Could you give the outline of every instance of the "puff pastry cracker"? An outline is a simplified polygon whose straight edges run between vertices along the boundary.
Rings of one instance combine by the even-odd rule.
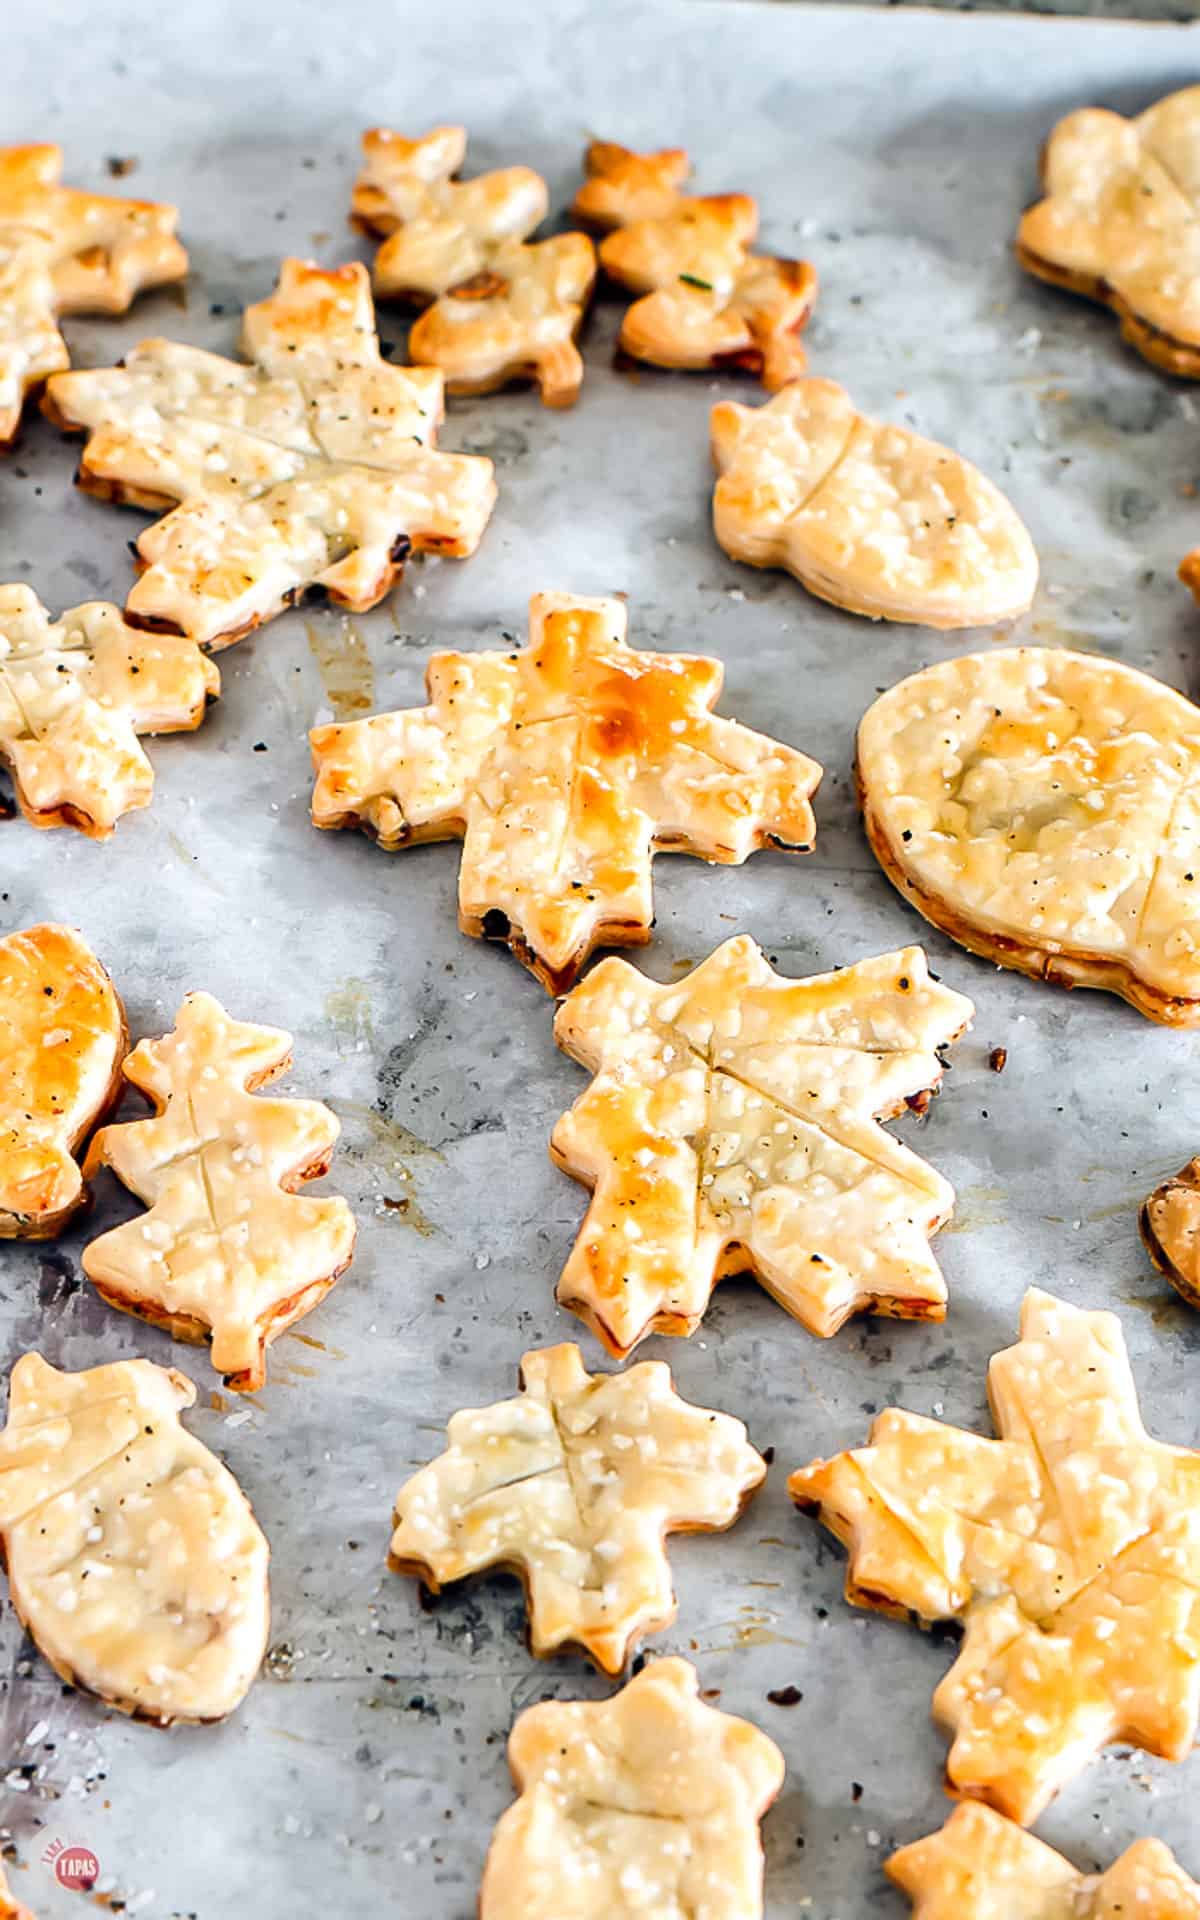
[[[595,246],[586,235],[572,232],[529,245],[529,236],[547,215],[548,197],[545,181],[528,167],[508,167],[461,183],[455,178],[465,159],[467,136],[462,126],[441,126],[416,141],[384,128],[370,131],[363,138],[364,166],[353,191],[352,218],[369,233],[386,236],[374,263],[374,285],[379,297],[405,299],[426,308],[411,329],[407,350],[414,363],[440,367],[450,393],[485,394],[521,378],[536,380],[544,405],[572,406],[580,389],[584,367],[575,344],[596,276]]]
[[[1036,588],[1039,567],[1032,540],[1011,505],[994,485],[961,456],[905,428],[873,420],[859,413],[846,390],[830,380],[807,378],[795,381],[761,408],[721,402],[711,410],[712,451],[719,476],[713,496],[714,529],[719,543],[731,557],[750,566],[787,568],[813,595],[856,614],[942,628],[985,626],[1014,618],[1028,609]]]
[[[1050,1847],[983,1805],[965,1804],[957,1808],[940,1831],[895,1852],[885,1864],[887,1875],[913,1902],[913,1920],[1140,1920],[1200,1920],[1200,1888],[1183,1872],[1167,1847],[1150,1838],[1133,1843],[1105,1872],[1084,1875]]]
[[[124,1009],[110,976],[79,934],[65,926],[44,924],[0,938],[0,1238],[54,1238],[88,1199],[76,1155],[99,1120],[115,1105],[122,1087],[121,1064],[129,1044]]]
[[[778,976],[750,936],[728,940],[678,984],[661,986],[616,957],[600,962],[563,1002],[554,1021],[557,1043],[596,1077],[554,1130],[550,1152],[560,1167],[595,1190],[586,1220],[559,1282],[558,1300],[581,1315],[614,1354],[624,1356],[649,1332],[694,1332],[721,1275],[748,1270],[811,1332],[831,1336],[853,1313],[870,1310],[910,1318],[943,1319],[947,1289],[927,1240],[951,1215],[954,1196],[950,1184],[876,1124],[942,1079],[939,1050],[961,1035],[974,1014],[970,1001],[933,981],[919,947],[883,955],[832,973],[794,981]]]
[[[1113,1314],[1082,1311],[1037,1289],[1023,1302],[1019,1344],[992,1357],[988,1377],[989,1398],[1000,1437],[995,1441],[893,1408],[876,1418],[868,1445],[797,1471],[788,1484],[797,1505],[816,1514],[851,1551],[845,1594],[852,1603],[923,1621],[961,1620],[966,1630],[957,1660],[934,1694],[934,1714],[954,1735],[947,1763],[947,1788],[959,1797],[983,1800],[1022,1825],[1032,1823],[1056,1791],[1108,1742],[1123,1741],[1175,1761],[1191,1750],[1200,1713],[1200,1453],[1156,1442],[1145,1433],[1120,1325]]]
[[[858,728],[858,779],[867,835],[884,871],[917,910],[963,945],[995,962],[1061,985],[1105,988],[1122,996],[1151,1019],[1180,1027],[1200,1023],[1200,711],[1173,689],[1112,659],[1062,650],[1006,649],[942,662],[900,682],[874,703]]]
[[[0,586],[0,755],[12,768],[17,799],[24,816],[39,827],[74,826],[92,838],[107,838],[123,813],[149,805],[155,776],[137,736],[196,729],[220,691],[219,672],[188,637],[165,634],[151,635],[128,626],[115,606],[96,601],[72,608],[55,623],[28,586]]]
[[[1200,1158],[1193,1158],[1179,1173],[1159,1186],[1142,1205],[1138,1216],[1141,1236],[1152,1261],[1189,1305],[1200,1308]]]
[[[265,1649],[269,1619],[268,1545],[234,1476],[180,1423],[180,1410],[195,1404],[195,1388],[184,1375],[137,1358],[76,1373],[60,1372],[34,1352],[19,1359],[11,1374],[7,1425],[0,1434],[0,1532],[14,1610],[46,1659],[64,1680],[96,1694],[119,1711],[161,1724],[218,1720],[238,1706],[255,1677]]]
[[[2,1866],[0,1866],[0,1920],[34,1920],[31,1910],[16,1900]]]
[[[85,192],[61,186],[62,152],[55,144],[0,147],[0,448],[11,444],[17,433],[25,398],[50,375],[69,366],[69,355],[57,322],[62,313],[124,313],[140,291],[182,279],[188,271],[188,255],[175,237],[177,210],[171,206]]]
[[[687,154],[679,149],[640,155],[611,142],[592,142],[584,159],[588,178],[572,203],[575,216],[606,233],[598,252],[607,276],[640,296],[624,314],[619,344],[631,357],[662,367],[685,370],[739,367],[757,375],[773,392],[804,370],[806,359],[799,337],[815,305],[818,277],[809,262],[753,253],[750,248],[758,229],[758,205],[748,194],[689,196],[680,190],[690,171]]]
[[[206,647],[224,647],[317,587],[350,611],[371,608],[390,590],[412,551],[464,556],[477,547],[497,496],[490,460],[436,451],[436,431],[443,414],[443,377],[435,369],[391,366],[380,356],[367,270],[357,263],[328,271],[290,258],[283,262],[277,291],[245,312],[242,343],[249,365],[164,339],[145,340],[116,368],[57,374],[48,382],[42,408],[60,427],[88,435],[77,478],[84,491],[167,514],[139,536],[135,548],[141,575],[128,596],[125,612],[133,623],[183,633]]]
[[[652,1920],[691,1915],[697,1920],[762,1920],[764,1859],[757,1825],[783,1785],[784,1761],[774,1743],[752,1725],[701,1703],[695,1669],[679,1657],[652,1662],[615,1697],[598,1703],[544,1702],[520,1714],[509,1740],[509,1762],[520,1797],[498,1823],[487,1858],[480,1899],[480,1920]]]
[[[89,1178],[106,1165],[146,1204],[150,1211],[94,1239],[82,1252],[83,1270],[109,1304],[165,1327],[177,1338],[200,1342],[211,1332],[211,1361],[234,1390],[254,1391],[264,1383],[266,1345],[318,1303],[351,1260],[355,1222],[344,1198],[302,1196],[296,1189],[327,1171],[340,1127],[334,1113],[317,1101],[255,1098],[255,1090],[289,1069],[291,1037],[279,1030],[233,1021],[208,993],[186,996],[172,1033],[139,1043],[123,1064],[125,1077],[154,1103],[154,1118],[106,1126],[94,1137],[84,1169]]]
[[[767,843],[807,852],[816,832],[809,802],[822,770],[803,755],[712,712],[724,671],[714,658],[634,651],[626,643],[627,613],[621,601],[544,593],[530,601],[530,645],[522,651],[436,654],[429,665],[429,706],[316,729],[310,736],[317,776],[311,818],[321,828],[362,827],[387,850],[460,836],[464,841],[459,884],[459,926],[468,934],[505,942],[553,993],[569,987],[598,944],[644,944],[652,926],[651,856],[657,850],[686,851],[713,862],[738,864]]]
[[[1170,94],[1133,120],[1107,110],[1087,108],[1073,112],[1055,126],[1043,154],[1044,197],[1023,214],[1015,248],[1021,264],[1037,277],[1108,305],[1118,316],[1122,335],[1150,361],[1175,375],[1200,378],[1200,85]]]
[[[577,1345],[529,1351],[520,1363],[521,1396],[486,1408],[459,1412],[448,1423],[448,1450],[406,1482],[397,1499],[389,1565],[418,1578],[434,1593],[474,1572],[500,1566],[519,1573],[526,1590],[532,1651],[541,1658],[568,1644],[582,1646],[604,1673],[619,1675],[641,1637],[671,1624],[677,1614],[664,1541],[669,1532],[722,1531],[733,1525],[765,1477],[766,1466],[738,1420],[691,1405],[674,1392],[668,1367],[648,1361],[618,1374],[592,1376],[585,1370]]]

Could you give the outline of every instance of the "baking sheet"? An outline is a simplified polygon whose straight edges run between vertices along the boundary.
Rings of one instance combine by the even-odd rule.
[[[751,1283],[725,1283],[695,1339],[647,1342],[689,1398],[740,1414],[776,1456],[768,1487],[731,1536],[672,1543],[680,1619],[650,1650],[687,1652],[724,1708],[756,1719],[784,1748],[789,1779],[765,1826],[770,1920],[902,1915],[880,1872],[887,1850],[941,1823],[943,1741],[928,1716],[947,1645],[843,1605],[841,1557],[785,1498],[790,1468],[862,1437],[874,1410],[894,1401],[987,1431],[983,1373],[1032,1282],[1121,1312],[1152,1429],[1194,1445],[1200,1324],[1149,1270],[1135,1234],[1137,1200],[1197,1148],[1197,1037],[1157,1030],[1109,996],[1055,992],[988,968],[922,927],[874,867],[855,817],[848,774],[854,724],[876,692],[910,670],[989,640],[866,624],[727,560],[708,533],[707,409],[719,394],[758,398],[753,384],[612,369],[617,303],[592,319],[581,405],[559,416],[522,393],[452,404],[442,444],[496,460],[500,506],[474,560],[417,565],[384,607],[355,621],[299,610],[220,656],[224,696],[199,734],[152,744],[156,799],[106,846],[12,822],[0,828],[0,926],[57,916],[80,925],[118,978],[136,1036],[163,1030],[190,987],[296,1034],[293,1089],[330,1100],[345,1126],[332,1177],[361,1223],[356,1262],[325,1303],[273,1348],[265,1392],[199,1409],[188,1422],[237,1472],[273,1545],[273,1656],[245,1706],[226,1726],[160,1733],[64,1693],[5,1612],[0,1630],[0,1777],[17,1890],[44,1920],[80,1911],[42,1858],[53,1841],[94,1849],[112,1905],[137,1914],[219,1920],[250,1897],[261,1914],[467,1920],[491,1826],[510,1798],[503,1743],[516,1712],[544,1695],[602,1697],[609,1689],[580,1659],[530,1660],[517,1585],[497,1578],[421,1611],[415,1586],[384,1571],[391,1497],[458,1407],[505,1397],[526,1346],[577,1337],[594,1366],[598,1346],[551,1297],[585,1199],[545,1155],[551,1123],[586,1081],[551,1044],[551,1002],[506,954],[456,934],[453,847],[385,856],[360,838],[311,830],[306,729],[320,717],[419,702],[430,651],[521,634],[531,591],[627,592],[633,642],[714,652],[728,663],[723,709],[824,762],[814,856],[759,855],[740,871],[659,860],[656,939],[640,963],[668,979],[742,928],[796,975],[924,937],[934,968],[979,1007],[929,1119],[897,1129],[956,1184],[959,1211],[939,1245],[952,1300],[943,1329],[859,1321],[832,1342],[814,1341]],[[152,332],[232,351],[240,306],[269,292],[281,253],[369,257],[344,224],[360,129],[461,118],[472,130],[469,170],[523,160],[547,172],[556,209],[570,200],[588,134],[692,149],[701,188],[759,194],[765,244],[815,260],[823,291],[808,337],[814,370],[846,380],[861,404],[952,442],[1004,485],[1037,539],[1044,581],[1021,638],[1115,654],[1196,695],[1200,618],[1173,571],[1200,533],[1200,390],[1167,381],[1122,347],[1108,317],[1022,277],[1008,253],[1015,213],[1034,191],[1037,145],[1061,111],[1093,99],[1133,110],[1197,75],[1191,32],[1049,21],[688,4],[378,6],[197,1],[182,11],[57,0],[7,21],[0,87],[2,138],[61,139],[71,181],[105,187],[108,155],[140,163],[115,189],[178,201],[194,271],[185,297],[147,298],[127,321],[68,321],[76,365],[105,364]],[[0,470],[1,575],[32,583],[52,608],[126,592],[138,517],[73,491],[74,450],[38,420]],[[69,1368],[142,1352],[219,1389],[205,1356],[107,1309],[78,1278],[82,1239],[132,1209],[108,1187],[88,1227],[47,1248],[0,1248],[0,1358],[34,1346]],[[1170,1841],[1197,1875],[1196,1769],[1113,1751],[1072,1782],[1037,1830],[1089,1868],[1146,1831]],[[804,1699],[784,1709],[765,1696],[791,1684]]]

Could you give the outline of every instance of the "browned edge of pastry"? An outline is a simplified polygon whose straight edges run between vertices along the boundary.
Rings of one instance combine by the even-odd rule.
[[[1076,273],[1049,260],[1028,247],[1018,239],[1014,246],[1018,263],[1029,273],[1047,283],[1108,307],[1117,315],[1122,336],[1149,361],[1168,372],[1181,377],[1200,378],[1200,344],[1184,341],[1154,326],[1139,315],[1103,277]]]
[[[1142,1241],[1153,1264],[1168,1280],[1183,1300],[1191,1307],[1200,1310],[1200,1287],[1177,1266],[1159,1235],[1155,1222],[1156,1204],[1166,1200],[1173,1191],[1182,1189],[1200,1195],[1200,1156],[1193,1158],[1175,1175],[1156,1188],[1139,1207],[1138,1222]]]
[[[856,755],[855,772],[856,791],[869,844],[884,873],[901,894],[927,920],[967,950],[998,965],[1065,988],[1086,987],[1114,992],[1155,1023],[1176,1028],[1200,1026],[1200,1000],[1167,995],[1141,980],[1126,962],[1102,958],[1065,947],[1051,952],[1013,936],[994,933],[962,919],[950,905],[909,875],[889,836],[870,807]]]

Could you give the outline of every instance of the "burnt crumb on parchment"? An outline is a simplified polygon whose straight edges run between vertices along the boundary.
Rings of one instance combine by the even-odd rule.
[[[781,1688],[769,1690],[766,1695],[768,1702],[776,1706],[789,1708],[799,1704],[804,1698],[802,1691],[793,1684]]]
[[[1004,1071],[1008,1060],[1008,1049],[1003,1046],[996,1046],[990,1050],[987,1063],[990,1070],[998,1074]]]

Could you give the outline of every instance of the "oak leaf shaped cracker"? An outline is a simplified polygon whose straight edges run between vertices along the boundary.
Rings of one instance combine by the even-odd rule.
[[[84,1687],[123,1712],[160,1723],[215,1720],[231,1712],[244,1697],[262,1661],[269,1626],[268,1546],[236,1481],[226,1467],[180,1424],[179,1411],[195,1403],[195,1387],[183,1374],[137,1358],[76,1373],[59,1372],[34,1352],[19,1359],[11,1374],[8,1421],[0,1436],[0,1532],[14,1609],[41,1652],[67,1683]]]
[[[358,264],[327,271],[290,258],[283,262],[277,291],[244,315],[243,346],[249,365],[164,339],[145,340],[116,368],[56,375],[47,385],[42,409],[63,428],[88,434],[77,478],[86,491],[167,514],[139,536],[135,549],[143,572],[127,598],[126,613],[137,623],[181,633],[208,647],[226,646],[318,586],[337,604],[361,612],[385,596],[413,551],[462,556],[475,551],[497,494],[490,460],[436,451],[436,431],[443,414],[443,377],[434,369],[391,366],[381,357],[366,269]]]
[[[233,1021],[209,994],[193,992],[184,999],[174,1031],[158,1039],[141,1041],[124,1063],[124,1075],[155,1104],[154,1118],[106,1126],[94,1137],[84,1169],[89,1177],[106,1165],[145,1202],[150,1211],[96,1238],[82,1252],[83,1270],[109,1304],[164,1326],[177,1338],[201,1342],[211,1330],[213,1364],[236,1390],[256,1391],[265,1380],[265,1350],[270,1341],[316,1305],[351,1260],[356,1226],[345,1199],[300,1195],[294,1190],[327,1171],[340,1127],[331,1110],[316,1101],[257,1098],[254,1091],[289,1069],[292,1039],[280,1030]]]
[[[981,626],[1012,619],[1029,608],[1036,587],[1039,563],[1030,536],[1004,495],[965,458],[903,427],[876,421],[858,412],[846,390],[830,380],[807,378],[795,381],[761,408],[721,402],[711,410],[712,451],[719,476],[712,501],[717,542],[735,559],[752,566],[787,568],[813,595],[856,614],[942,628]]]
[[[858,778],[867,836],[883,869],[912,905],[961,944],[992,961],[1061,985],[1099,987],[1119,994],[1152,1020],[1189,1027],[1200,1020],[1200,709],[1151,677],[1110,659],[1055,649],[1002,649],[940,663],[899,682],[870,707],[858,732]]]
[[[885,1863],[886,1873],[913,1902],[913,1920],[1140,1920],[1200,1920],[1200,1887],[1186,1876],[1167,1847],[1150,1838],[1133,1843],[1104,1873],[1081,1874],[1061,1854],[985,1806],[967,1803],[957,1808],[940,1831],[899,1850]]]
[[[955,1195],[946,1181],[876,1124],[940,1082],[938,1050],[960,1036],[974,1014],[970,1001],[931,980],[919,947],[880,956],[839,971],[794,982],[777,976],[752,938],[729,939],[678,984],[660,986],[618,958],[602,961],[563,1002],[555,1020],[555,1040],[595,1075],[591,1086],[555,1126],[550,1152],[560,1166],[595,1190],[586,1220],[558,1285],[558,1300],[582,1316],[614,1354],[622,1357],[649,1332],[689,1334],[697,1327],[721,1275],[749,1269],[811,1332],[831,1336],[851,1314],[866,1310],[928,1320],[944,1318],[946,1287],[927,1240],[950,1216]]]
[[[417,1576],[434,1592],[474,1572],[500,1566],[519,1573],[526,1588],[532,1651],[545,1657],[567,1643],[582,1646],[604,1672],[619,1674],[640,1638],[673,1622],[676,1608],[664,1543],[670,1532],[723,1530],[733,1525],[766,1474],[765,1462],[748,1442],[742,1422],[689,1404],[674,1392],[668,1367],[648,1361],[616,1375],[588,1375],[575,1344],[527,1352],[520,1365],[521,1396],[487,1408],[457,1412],[449,1422],[447,1451],[407,1482],[398,1495],[389,1563],[396,1571]]]
[[[407,352],[415,363],[440,367],[450,393],[487,393],[518,379],[535,379],[545,406],[570,407],[578,396],[584,368],[575,344],[596,275],[595,247],[586,235],[572,232],[527,245],[549,208],[545,180],[527,167],[510,167],[460,182],[456,178],[466,153],[466,131],[460,126],[442,126],[416,141],[382,128],[363,136],[364,167],[354,187],[352,219],[369,233],[386,236],[374,263],[374,286],[379,297],[404,299],[427,308],[411,328]]]
[[[1156,1188],[1143,1204],[1139,1213],[1139,1225],[1142,1238],[1151,1259],[1189,1305],[1200,1308],[1200,1158],[1194,1157],[1179,1173]]]
[[[188,268],[187,254],[174,236],[178,212],[171,206],[90,193],[61,186],[62,152],[57,146],[47,144],[0,148],[0,448],[12,444],[27,394],[70,363],[57,321],[63,313],[124,313],[141,290],[182,279]]]
[[[740,367],[758,375],[769,390],[775,391],[803,370],[807,359],[799,338],[816,302],[817,275],[808,262],[753,253],[750,249],[758,228],[758,204],[746,194],[691,197],[680,190],[690,171],[687,153],[677,149],[642,155],[610,142],[592,142],[585,159],[588,178],[572,203],[575,216],[605,232],[598,255],[607,276],[642,296],[625,312],[619,344],[631,357],[663,367],[687,370]]]
[[[520,1714],[509,1740],[509,1762],[520,1797],[498,1823],[487,1858],[480,1899],[480,1920],[634,1920],[693,1914],[697,1920],[762,1920],[764,1859],[757,1825],[783,1785],[784,1763],[778,1748],[757,1728],[700,1702],[695,1668],[680,1658],[653,1661],[610,1700],[594,1703],[546,1701]]]
[[[55,623],[29,587],[0,586],[0,755],[13,769],[17,799],[26,818],[40,827],[71,825],[93,838],[107,837],[123,813],[149,805],[153,789],[153,771],[137,736],[196,729],[220,690],[219,673],[188,637],[165,634],[151,635],[128,626],[115,606],[95,601],[70,609]]]
[[[956,1618],[966,1625],[961,1652],[932,1700],[935,1716],[954,1734],[947,1765],[947,1788],[959,1797],[981,1799],[1022,1824],[1032,1823],[1056,1791],[1108,1742],[1123,1741],[1176,1761],[1193,1746],[1200,1709],[1200,1454],[1154,1441],[1145,1433],[1119,1322],[1109,1313],[1082,1311],[1035,1289],[1023,1302],[1019,1344],[992,1357],[987,1388],[1000,1439],[992,1440],[893,1408],[876,1418],[868,1445],[795,1472],[788,1486],[799,1507],[813,1511],[851,1550],[846,1592],[850,1602],[928,1623]]]
[[[1110,306],[1119,318],[1121,332],[1148,360],[1176,375],[1200,378],[1200,85],[1166,96],[1132,121],[1108,110],[1086,108],[1072,112],[1054,128],[1043,154],[1044,197],[1024,213],[1019,225],[1015,250],[1022,265],[1040,278]]]
[[[42,924],[0,939],[0,1238],[53,1238],[88,1200],[76,1155],[99,1120],[115,1105],[121,1090],[121,1063],[129,1044],[124,1011],[110,976],[80,935],[68,927]]]
[[[646,943],[652,923],[651,857],[656,850],[686,851],[712,862],[736,864],[767,843],[807,852],[816,833],[809,801],[822,770],[804,755],[709,711],[720,693],[724,669],[712,658],[635,651],[626,644],[627,611],[621,601],[545,593],[530,601],[530,645],[523,651],[435,654],[427,673],[430,706],[315,729],[310,736],[317,775],[311,814],[318,828],[361,827],[387,849],[462,836],[458,923],[465,933],[505,942],[553,993],[572,985],[595,945]]]

